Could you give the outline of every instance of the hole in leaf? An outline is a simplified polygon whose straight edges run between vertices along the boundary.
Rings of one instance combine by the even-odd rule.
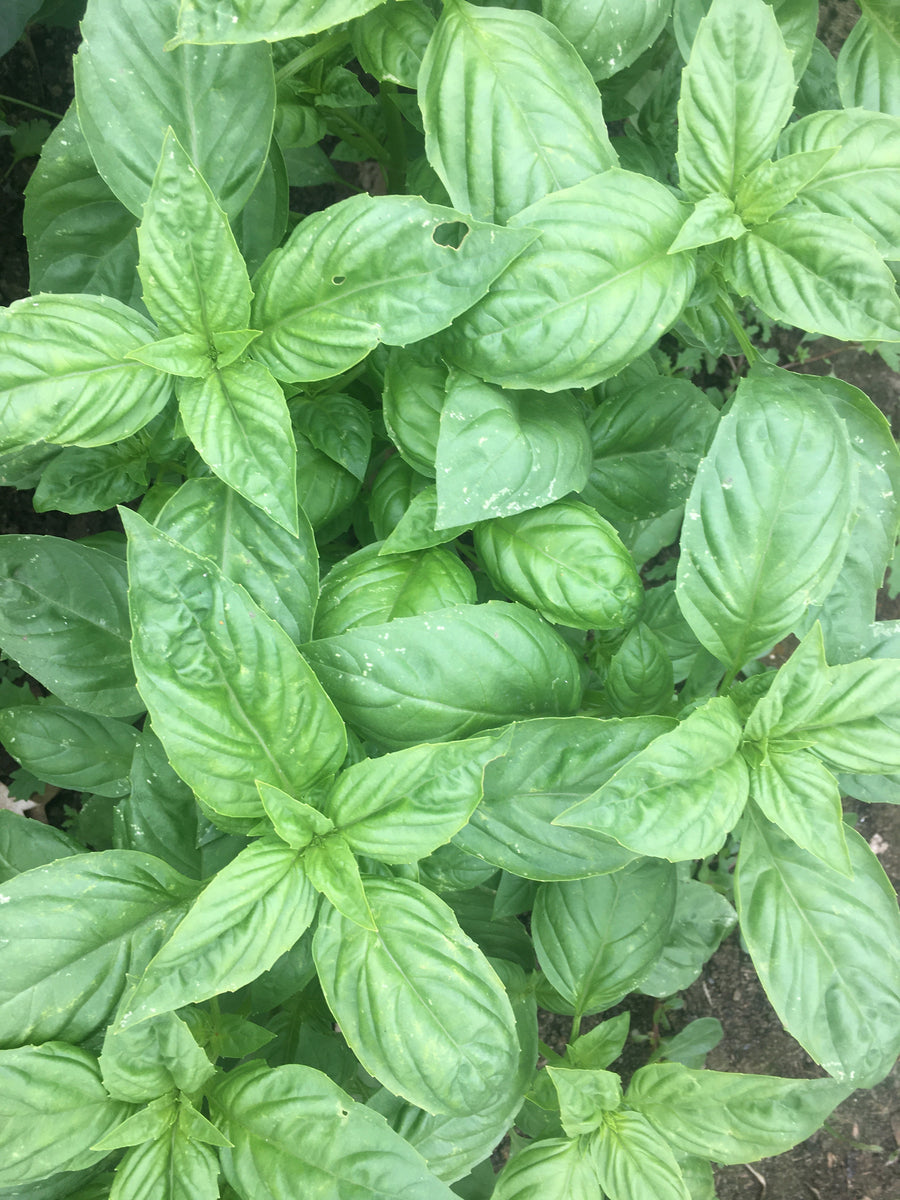
[[[344,283],[347,277],[343,275],[336,275],[332,277],[332,285],[338,286]]]
[[[463,222],[449,222],[438,225],[433,231],[432,240],[438,245],[458,250],[469,232],[469,226]]]

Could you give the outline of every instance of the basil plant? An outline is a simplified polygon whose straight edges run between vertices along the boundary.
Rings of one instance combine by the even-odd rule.
[[[900,259],[900,17],[892,4],[870,0],[836,62],[817,38],[815,0],[550,0],[499,7],[443,0],[89,0],[75,63],[75,101],[48,141],[26,195],[32,295],[0,312],[0,478],[33,489],[37,510],[79,514],[120,507],[121,531],[74,541],[41,534],[0,537],[0,641],[11,680],[28,674],[41,688],[3,686],[0,740],[32,778],[84,794],[68,832],[0,812],[0,1197],[93,1200],[385,1200],[711,1200],[714,1164],[751,1163],[805,1140],[852,1091],[881,1081],[900,1053],[900,917],[894,892],[870,847],[842,817],[841,796],[900,803],[900,632],[874,612],[900,523],[900,456],[883,415],[854,386],[782,368],[756,349],[747,328],[764,321],[871,346],[900,342],[900,304],[890,263]],[[822,1070],[810,1080],[716,1072],[672,1046],[622,1080],[628,1012],[608,1013],[633,992],[668,999],[689,985],[736,922],[777,1018]],[[565,1053],[539,1052],[537,1005],[572,1022]],[[734,388],[702,390],[689,364],[741,363]],[[764,655],[791,634],[798,648],[776,671]],[[511,1130],[511,1155],[496,1175],[490,1155]],[[315,207],[345,179],[349,198]]]

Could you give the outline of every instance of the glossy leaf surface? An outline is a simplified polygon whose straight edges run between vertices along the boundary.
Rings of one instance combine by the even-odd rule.
[[[123,722],[65,707],[28,705],[0,709],[0,739],[9,752],[38,779],[65,788],[119,798],[128,791],[131,763],[139,735],[134,727]]]
[[[276,41],[313,34],[356,17],[375,7],[379,0],[263,0],[248,10],[241,0],[229,0],[224,4],[216,0],[189,0],[180,7],[178,32],[171,44],[190,43],[221,43],[236,44],[264,41]]]

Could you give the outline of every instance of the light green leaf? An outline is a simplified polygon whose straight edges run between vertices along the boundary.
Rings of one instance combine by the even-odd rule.
[[[82,853],[84,849],[60,829],[27,819],[22,815],[9,810],[0,810],[0,885],[19,874],[58,859]]]
[[[483,778],[486,767],[506,751],[506,737],[502,735],[434,745],[421,745],[373,759],[366,759],[347,768],[320,804],[353,850],[385,863],[402,864],[424,858],[450,839],[465,824],[483,795]]]
[[[626,1096],[627,1103],[640,1112],[677,1151],[726,1164],[745,1163],[782,1153],[810,1136],[852,1089],[831,1079],[792,1079],[687,1068],[677,1062],[643,1067],[634,1074]]]
[[[131,0],[126,13],[117,0],[93,0],[81,26],[82,42],[75,60],[76,96],[81,127],[100,174],[124,205],[138,215],[149,194],[168,126],[182,145],[190,148],[193,161],[223,209],[232,217],[245,205],[265,164],[274,117],[275,90],[270,51],[266,46],[166,50],[165,43],[175,25],[180,0]]]
[[[290,793],[301,793],[335,771],[345,756],[346,740],[341,720],[287,634],[258,608],[246,591],[222,574],[211,560],[194,554],[123,509],[128,538],[134,656],[141,690],[158,734],[175,769],[209,807],[230,817],[253,818],[263,812],[254,780],[272,783]]]
[[[672,8],[671,0],[637,0],[623,7],[606,0],[601,0],[588,9],[572,0],[547,0],[542,6],[543,13],[576,49],[587,66],[594,80],[603,80],[631,65],[639,55],[653,44],[665,25]]]
[[[773,9],[786,45],[793,57],[794,78],[800,80],[812,55],[819,12],[818,0],[765,0]],[[675,0],[674,11],[674,33],[683,59],[687,60],[701,20],[710,8],[711,0]]]
[[[135,216],[119,202],[101,178],[82,134],[74,102],[48,139],[25,190],[24,230],[28,245],[31,295],[44,292],[105,294],[133,306],[141,293],[136,270],[138,254]]]
[[[547,20],[529,11],[485,8],[457,0],[446,6],[424,57],[418,83],[428,158],[443,182],[455,207],[478,218],[502,223],[550,193],[576,184],[618,163],[607,136],[600,97],[588,71],[569,41]]]
[[[203,380],[181,379],[178,391],[179,406],[185,429],[201,456],[217,476],[291,533],[297,534],[296,463],[294,442],[287,405],[281,388],[264,366],[254,361],[244,361],[216,370]]]
[[[0,647],[29,674],[72,707],[111,716],[139,713],[142,703],[135,690],[129,642],[126,577],[121,560],[101,550],[46,535],[8,535],[0,538]]]
[[[687,989],[699,976],[704,965],[736,924],[736,913],[726,898],[709,886],[689,878],[678,878],[673,922],[665,946],[648,973],[640,981],[639,990],[646,995],[664,998]]]
[[[723,194],[718,192],[699,199],[669,249],[670,254],[714,244],[726,239],[738,239],[745,231],[744,221],[735,211],[735,201]]]
[[[255,1200],[278,1200],[295,1195],[299,1179],[307,1192],[315,1189],[325,1197],[339,1188],[362,1200],[376,1200],[405,1193],[419,1200],[454,1200],[449,1188],[428,1172],[421,1157],[377,1114],[353,1100],[323,1073],[305,1066],[290,1064],[271,1070],[256,1061],[226,1074],[209,1090],[213,1117],[234,1145],[220,1152],[224,1176],[244,1195],[252,1195]],[[280,1120],[272,1124],[273,1105],[277,1108]]]
[[[581,1034],[567,1045],[564,1055],[565,1063],[577,1069],[597,1070],[606,1068],[620,1056],[628,1038],[630,1019],[630,1014],[626,1012],[599,1023],[586,1033]]]
[[[299,939],[314,918],[318,897],[306,878],[298,852],[273,838],[251,843],[226,865],[200,893],[187,915],[151,961],[128,997],[116,1027],[120,1031],[155,1016],[245,985],[266,970]]]
[[[128,1115],[129,1106],[111,1098],[103,1087],[96,1058],[80,1048],[60,1041],[51,1041],[44,1044],[0,1051],[0,1186],[22,1185],[65,1171],[88,1167],[104,1158],[104,1153],[88,1149]]]
[[[534,1200],[539,1197],[543,1200],[596,1200],[599,1185],[592,1158],[586,1147],[580,1140],[558,1139],[543,1139],[527,1145],[510,1159],[500,1175],[492,1196],[494,1200]]]
[[[437,528],[438,503],[436,486],[430,484],[412,497],[408,507],[383,543],[379,553],[383,555],[416,551],[450,542],[469,529],[469,525],[452,526]]]
[[[152,856],[121,850],[76,855],[30,871],[2,885],[5,901],[0,908],[0,1045],[7,1046],[64,1038],[78,1043],[108,1023],[126,986],[126,972],[140,973],[197,892],[197,885]],[[21,949],[27,943],[27,956]]]
[[[128,1150],[116,1169],[115,1181],[109,1195],[109,1200],[217,1200],[220,1194],[218,1183],[219,1163],[215,1150],[192,1139],[177,1125],[158,1138]]]
[[[645,176],[613,168],[566,190],[552,193],[511,219],[510,225],[539,231],[539,236],[494,283],[488,295],[457,321],[441,343],[448,361],[491,382],[514,388],[536,388],[553,392],[574,387],[589,387],[610,377],[651,347],[680,315],[695,282],[693,256],[667,254],[682,223],[682,207],[666,187]]]
[[[454,370],[449,374],[445,401],[441,414],[435,466],[437,480],[438,522],[443,527],[507,516],[547,504],[584,487],[590,471],[591,445],[581,405],[571,394],[554,396],[551,421],[548,417],[548,398],[540,391],[509,392],[493,387],[466,373]]]
[[[854,494],[854,476],[847,432],[830,404],[791,377],[778,374],[742,380],[730,410],[721,421],[707,457],[701,463],[688,501],[675,592],[684,616],[707,649],[735,669],[785,636],[801,619],[809,606],[825,598],[833,585],[846,552]]]
[[[748,766],[737,752],[743,732],[736,707],[728,697],[714,697],[688,715],[672,732],[663,734],[622,767],[593,794],[556,818],[556,823],[594,829],[615,839],[635,853],[654,856],[676,862],[715,854],[738,821],[748,796]]]
[[[750,794],[765,816],[798,845],[844,876],[852,879],[852,870],[844,833],[840,789],[834,777],[815,755],[803,749],[794,749],[787,753],[779,753],[774,742],[763,762],[750,768]]]
[[[164,407],[171,395],[171,379],[155,370],[126,358],[129,351],[146,343],[153,335],[153,326],[126,305],[109,297],[84,295],[47,295],[19,300],[0,312],[0,370],[5,384],[0,409],[0,449],[18,449],[41,440],[64,445],[96,446],[119,441],[143,427]]]
[[[657,1200],[691,1200],[691,1196],[671,1148],[641,1113],[628,1111],[606,1114],[601,1126],[590,1140],[590,1151],[598,1179],[605,1194],[612,1200],[628,1200],[643,1193]]]
[[[215,1073],[215,1067],[193,1037],[187,1025],[172,1012],[167,1012],[126,1030],[115,1030],[111,1025],[107,1030],[99,1060],[104,1086],[111,1097],[133,1103],[146,1103],[176,1091],[195,1094]]]
[[[132,760],[139,735],[137,730],[124,722],[98,716],[72,708],[48,705],[0,708],[0,739],[10,754],[41,781],[62,787],[116,798],[127,794]]]
[[[617,1074],[603,1069],[571,1068],[548,1066],[547,1071],[558,1094],[563,1128],[570,1137],[575,1138],[582,1134],[594,1131],[604,1120],[605,1112],[619,1108],[623,1099],[621,1080]]]
[[[894,278],[869,237],[844,218],[795,209],[789,214],[756,227],[736,242],[725,244],[720,253],[726,280],[738,294],[751,298],[768,316],[783,323],[843,340],[900,341],[900,300],[897,296]]]
[[[345,200],[299,223],[283,248],[272,254],[254,281],[253,327],[264,331],[254,345],[254,354],[279,380],[317,380],[337,375],[361,360],[378,344],[399,345],[420,340],[442,329],[484,295],[493,280],[536,238],[533,230],[507,230],[477,222],[448,208],[430,205],[418,196],[360,196]]]
[[[622,1000],[637,984],[665,946],[675,907],[676,877],[673,865],[659,860],[641,859],[614,873],[570,882],[540,884],[532,916],[532,932],[539,963],[547,978],[580,1017],[605,1010]]]
[[[257,785],[266,814],[280,839],[288,845],[296,849],[303,849],[318,837],[323,837],[333,830],[334,824],[329,818],[310,805],[289,796],[281,790],[258,780]]]
[[[199,44],[237,44],[262,41],[273,42],[317,33],[355,18],[375,7],[380,0],[255,0],[250,9],[240,0],[182,0],[177,35],[166,46],[170,48],[184,43]]]
[[[379,931],[370,933],[332,909],[321,915],[312,946],[320,982],[344,1037],[366,1069],[394,1092],[429,1112],[465,1115],[491,1104],[515,1088],[518,1069],[518,1046],[512,1009],[498,978],[474,943],[462,933],[450,909],[433,894],[412,881],[397,878],[366,880],[366,894]]]
[[[733,198],[741,179],[770,156],[791,113],[795,85],[791,57],[771,7],[760,0],[735,5],[732,0],[714,0],[707,15],[700,23],[682,79],[678,113],[678,162],[680,186],[690,200],[718,191]]]
[[[602,721],[587,716],[525,720],[512,727],[510,745],[503,757],[487,765],[484,782],[484,798],[465,827],[455,836],[454,844],[522,878],[549,881],[572,880],[619,870],[636,857],[609,837],[592,831],[556,825],[553,819],[604,784],[621,765],[674,725],[673,721],[660,717]]]
[[[313,887],[325,896],[340,914],[366,931],[377,932],[377,928],[366,894],[355,858],[346,838],[336,833],[317,840],[306,848],[303,855],[303,870]]]
[[[816,709],[793,727],[792,738],[799,738],[836,770],[869,773],[894,773],[900,770],[900,660],[887,658],[875,660],[867,659],[854,663],[828,668],[827,689]]]
[[[210,352],[210,344],[201,333],[182,333],[148,343],[129,352],[126,357],[160,371],[179,376],[204,380],[214,369],[216,364]]]
[[[435,547],[405,554],[381,556],[382,543],[373,543],[337,562],[323,582],[316,613],[315,632],[317,638],[334,636],[361,626],[381,624],[399,617],[412,616],[461,604],[475,604],[476,586],[472,573],[454,553]]]
[[[448,371],[439,353],[436,340],[430,339],[406,347],[392,348],[384,373],[383,415],[387,432],[403,457],[415,470],[429,477],[434,477],[441,411],[444,403]],[[408,6],[411,0],[405,0],[398,7]]]
[[[541,508],[483,522],[475,527],[474,542],[480,561],[498,588],[540,612],[547,620],[580,629],[610,629],[626,627],[636,618],[644,592],[633,561],[613,527],[590,506],[569,500],[560,500]]]
[[[365,71],[380,81],[415,89],[423,56],[435,27],[435,18],[424,0],[389,0],[379,4],[354,22],[351,28],[353,48],[359,62]]]
[[[454,740],[528,716],[541,715],[569,715],[577,709],[581,695],[580,671],[573,653],[554,629],[536,614],[519,605],[493,602],[481,605],[465,605],[358,629],[306,645],[304,654],[337,707],[351,725],[385,749],[401,749],[422,742]],[[476,675],[472,663],[480,664]]]
[[[166,503],[155,522],[157,528],[194,553],[213,560],[226,577],[241,585],[264,611],[299,645],[311,636],[318,586],[318,556],[313,533],[308,521],[300,517],[298,535],[290,533],[218,479],[207,477],[187,480]]]
[[[868,846],[852,829],[845,830],[853,878],[849,879],[793,843],[780,830],[751,808],[743,830],[735,886],[736,902],[744,938],[761,981],[782,1024],[829,1073],[853,1087],[873,1086],[891,1069],[900,1048],[900,923],[894,890]]]
[[[774,161],[766,160],[740,182],[735,203],[742,220],[748,225],[763,224],[807,189],[821,176],[837,152],[837,147],[826,147],[822,149],[810,149],[788,154]],[[788,138],[794,126],[790,125],[786,131]]]
[[[92,1147],[107,1152],[142,1144],[148,1140],[157,1138],[173,1125],[177,1115],[177,1099],[171,1089],[168,1093],[155,1099],[124,1120]]]
[[[862,14],[841,49],[837,66],[837,82],[842,104],[847,109],[859,107],[900,117],[900,33],[892,6],[866,3]]]

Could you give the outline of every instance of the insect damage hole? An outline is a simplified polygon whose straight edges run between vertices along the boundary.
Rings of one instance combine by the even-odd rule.
[[[334,275],[331,281],[333,285],[338,286],[342,285],[346,280],[346,276],[342,275]]]
[[[446,222],[435,227],[432,233],[432,239],[436,245],[458,250],[470,232],[470,228],[465,222]]]

